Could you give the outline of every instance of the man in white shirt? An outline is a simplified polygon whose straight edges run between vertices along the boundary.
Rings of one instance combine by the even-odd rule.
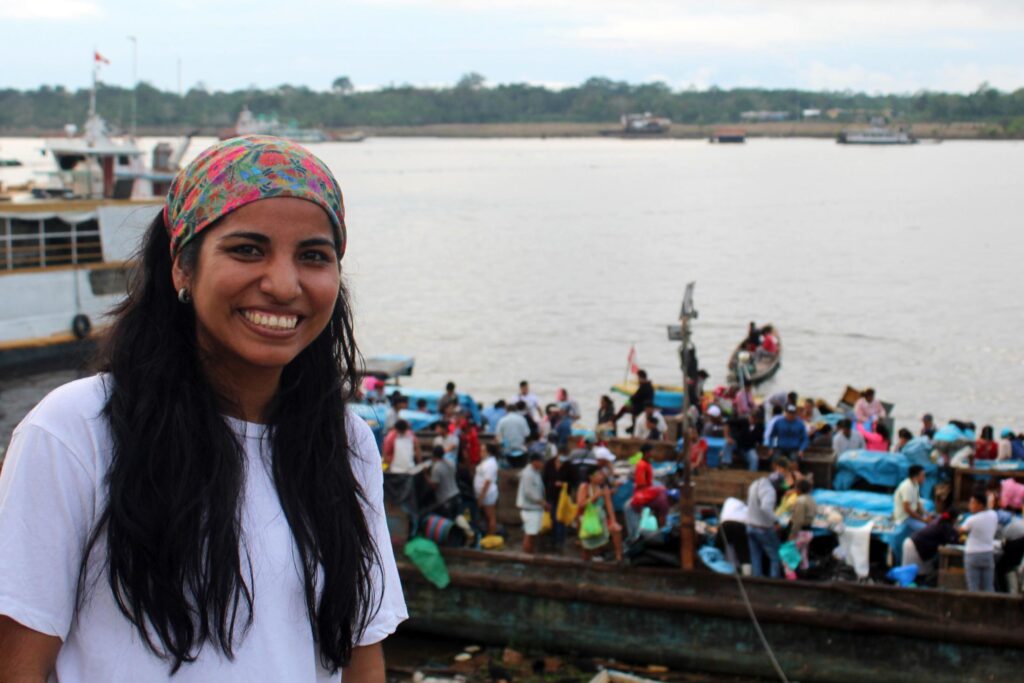
[[[916,532],[926,526],[930,518],[924,510],[920,500],[920,487],[923,483],[926,475],[923,467],[919,465],[910,465],[908,476],[896,489],[893,501],[893,520],[896,525],[906,521],[910,533]]]
[[[998,516],[996,511],[987,509],[987,502],[984,490],[973,494],[969,503],[970,516],[959,529],[960,533],[967,533],[968,537],[964,549],[964,564],[968,591],[994,592],[994,543],[998,525]]]
[[[518,402],[524,403],[529,413],[538,424],[543,418],[539,400],[537,396],[530,391],[529,383],[524,379],[519,385],[519,393],[511,399],[510,403],[514,404]]]
[[[497,533],[496,507],[499,493],[498,488],[498,480],[499,468],[496,458],[497,445],[491,443],[487,443],[487,456],[477,465],[474,475],[474,491],[477,497],[477,502],[486,521],[486,535],[493,535]]]
[[[638,418],[634,430],[634,438],[645,439],[650,438],[650,429],[648,426],[648,419],[653,419],[657,424],[657,428],[660,433],[659,439],[662,440],[666,438],[668,428],[667,423],[661,412],[656,409],[653,404],[647,404],[644,408],[643,412]]]
[[[832,448],[837,456],[851,450],[862,450],[866,448],[866,443],[862,434],[857,430],[852,430],[852,423],[850,419],[844,418],[839,421],[837,425],[838,429],[832,439]]]

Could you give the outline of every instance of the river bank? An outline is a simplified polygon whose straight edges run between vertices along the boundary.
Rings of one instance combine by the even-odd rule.
[[[605,137],[604,131],[618,131],[618,122],[511,122],[507,123],[458,123],[400,126],[358,126],[325,129],[331,136],[340,137],[358,131],[374,137],[397,138],[566,138],[590,138]],[[844,129],[861,127],[865,125],[823,120],[748,123],[673,124],[667,133],[632,139],[707,139],[719,127],[738,127],[744,129],[748,138],[819,138],[834,139]],[[909,131],[918,139],[951,140],[1024,140],[1024,127],[1000,122],[969,122],[924,122],[912,124]],[[146,137],[168,137],[182,135],[186,129],[197,131],[196,135],[217,136],[223,129],[215,127],[193,127],[182,126],[139,126],[138,135]],[[40,128],[20,128],[16,129],[0,129],[0,137],[62,137],[64,130]]]

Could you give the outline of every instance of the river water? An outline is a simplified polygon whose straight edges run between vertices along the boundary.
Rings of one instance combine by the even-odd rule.
[[[897,423],[914,427],[921,412],[1023,430],[1024,334],[1019,299],[1024,243],[1023,143],[957,142],[886,148],[852,147],[811,139],[754,139],[741,146],[677,140],[525,140],[371,139],[361,144],[325,144],[312,146],[335,171],[345,192],[350,241],[343,267],[353,295],[358,337],[364,354],[409,353],[418,361],[410,386],[440,389],[449,378],[482,402],[509,397],[524,378],[546,402],[560,385],[568,388],[592,424],[598,397],[623,378],[629,347],[636,343],[639,362],[657,382],[679,383],[677,345],[667,340],[665,326],[676,321],[685,282],[696,281],[694,338],[711,386],[724,380],[727,357],[751,320],[776,324],[784,342],[784,366],[767,391],[792,389],[835,402],[847,384],[876,387],[881,398],[894,404]],[[51,386],[68,379],[68,372],[2,381],[0,439]],[[0,139],[4,156],[29,155],[41,141]],[[193,154],[209,141],[194,141]]]

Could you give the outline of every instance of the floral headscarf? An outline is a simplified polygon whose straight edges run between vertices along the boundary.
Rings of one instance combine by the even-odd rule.
[[[202,230],[235,209],[258,200],[276,197],[293,197],[308,200],[323,208],[337,231],[339,256],[344,254],[346,243],[343,198],[336,179],[323,162],[302,146],[281,138],[261,135],[250,135],[225,140],[205,150],[175,177],[171,185],[163,212],[164,222],[170,236],[172,259]]]

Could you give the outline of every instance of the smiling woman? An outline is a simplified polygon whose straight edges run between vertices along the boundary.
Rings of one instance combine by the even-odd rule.
[[[77,680],[296,681],[351,680],[382,683],[385,675],[380,643],[407,616],[384,518],[380,457],[368,427],[345,408],[355,384],[356,349],[348,301],[339,270],[346,237],[341,192],[328,169],[305,149],[277,138],[253,136],[225,141],[203,153],[174,180],[165,208],[146,232],[138,270],[104,347],[101,374],[63,386],[46,397],[15,430],[0,479],[0,680]]]

